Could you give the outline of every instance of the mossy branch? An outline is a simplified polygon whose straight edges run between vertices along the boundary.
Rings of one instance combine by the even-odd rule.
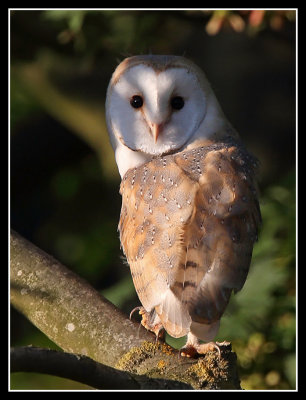
[[[55,343],[65,351],[74,354],[84,355],[97,362],[127,373],[134,377],[139,377],[139,387],[154,389],[154,379],[157,388],[161,389],[160,380],[166,380],[166,389],[186,389],[186,386],[195,389],[240,389],[239,379],[237,374],[236,357],[229,346],[222,346],[220,360],[217,353],[210,353],[196,360],[180,357],[178,351],[166,344],[156,343],[154,335],[130,320],[118,309],[104,298],[86,282],[50,256],[14,232],[12,232],[10,250],[11,272],[11,303]]]
[[[108,390],[114,389],[121,390],[160,389],[160,390],[169,389],[191,389],[190,385],[185,385],[180,382],[176,382],[163,379],[150,379],[146,376],[134,375],[105,365],[97,362],[88,357],[60,351],[30,346],[12,348],[10,352],[10,360],[11,372],[30,372],[43,373],[73,380],[88,385],[97,389]]]

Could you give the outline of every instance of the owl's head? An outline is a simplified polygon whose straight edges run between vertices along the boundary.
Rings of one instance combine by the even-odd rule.
[[[162,155],[181,150],[192,141],[201,138],[208,138],[219,130],[225,119],[212,90],[203,72],[195,64],[183,57],[175,56],[141,55],[128,58],[122,61],[114,72],[107,91],[106,108],[106,120],[111,141],[115,151],[116,159],[121,175],[129,168],[140,164],[153,156]],[[123,161],[121,157],[130,158]],[[130,151],[135,152],[132,157]]]

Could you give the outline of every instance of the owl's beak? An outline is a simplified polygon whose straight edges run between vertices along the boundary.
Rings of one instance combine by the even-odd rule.
[[[161,131],[163,127],[163,124],[162,123],[158,124],[157,123],[153,123],[152,126],[152,133],[154,140],[155,144],[156,143]]]

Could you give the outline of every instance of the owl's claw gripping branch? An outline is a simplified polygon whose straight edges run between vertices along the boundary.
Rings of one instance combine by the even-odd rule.
[[[221,358],[221,351],[218,343],[213,342],[208,343],[188,345],[186,344],[180,351],[180,355],[185,357],[192,358],[196,357],[198,355],[205,354],[212,351],[216,350],[218,353],[218,357]]]
[[[160,340],[164,340],[165,332],[165,331],[155,311],[155,310],[151,312],[147,312],[142,306],[138,306],[133,309],[130,313],[130,320],[135,311],[139,311],[139,315],[143,316],[142,317],[141,324],[148,330],[152,332],[156,335],[156,341]]]
[[[180,355],[186,357],[192,358],[197,357],[197,355],[205,354],[209,352],[217,350],[219,358],[221,358],[221,351],[220,347],[229,346],[230,346],[230,343],[225,341],[221,343],[217,342],[211,341],[207,343],[200,343],[199,339],[194,335],[190,332],[189,332],[187,336],[187,340],[186,344],[180,351]]]

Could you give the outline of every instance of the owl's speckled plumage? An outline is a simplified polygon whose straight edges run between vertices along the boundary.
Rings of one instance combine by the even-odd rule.
[[[205,105],[207,110],[211,110],[210,115],[199,116],[199,126],[189,133],[185,145],[165,151],[164,141],[159,145],[157,141],[151,155],[140,149],[125,146],[125,137],[134,133],[120,132],[120,137],[112,131],[111,116],[108,123],[114,149],[128,147],[127,155],[132,159],[135,153],[135,161],[128,161],[126,169],[121,168],[122,178],[120,190],[122,197],[122,206],[119,227],[121,244],[129,264],[136,291],[146,313],[147,326],[161,325],[173,338],[188,335],[187,346],[195,343],[195,338],[207,341],[213,340],[218,329],[220,319],[229,301],[232,291],[237,292],[242,288],[247,276],[260,219],[260,214],[255,185],[255,172],[257,165],[255,158],[248,153],[227,121],[212,94],[205,95],[211,90],[206,83],[201,85],[201,90],[205,93],[204,99],[213,99]],[[171,56],[163,65],[161,57],[154,63],[151,57],[142,56],[122,63],[113,77],[112,85],[116,85],[125,70],[125,65],[152,65],[153,70],[159,69],[159,73],[169,68],[184,68],[182,58],[175,58],[174,66],[171,67]],[[198,70],[186,62],[187,74],[191,72],[206,81]],[[162,122],[162,128],[170,120],[168,115],[167,122]],[[109,88],[108,97],[112,96]],[[143,114],[147,112],[144,105]],[[134,114],[138,119],[140,114]]]
[[[260,218],[254,183],[254,172],[255,160],[237,143],[230,141],[196,148],[173,155],[156,158],[140,167],[129,170],[121,182],[122,206],[119,228],[122,246],[130,266],[135,288],[145,309],[149,311],[155,308],[163,326],[172,337],[181,337],[188,333],[192,322],[209,325],[219,320],[222,315],[229,300],[231,292],[240,290],[244,283],[248,272],[254,242],[257,236],[257,229]],[[208,340],[206,330],[200,339]]]

